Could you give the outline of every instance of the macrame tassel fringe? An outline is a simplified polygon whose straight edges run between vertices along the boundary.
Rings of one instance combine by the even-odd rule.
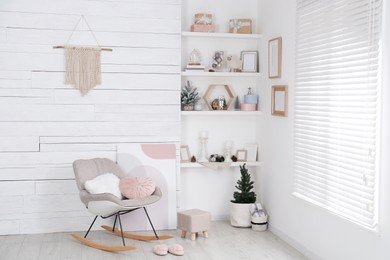
[[[83,47],[65,46],[65,84],[72,86],[80,91],[81,95],[85,95],[92,89],[97,85],[101,84],[101,48]]]

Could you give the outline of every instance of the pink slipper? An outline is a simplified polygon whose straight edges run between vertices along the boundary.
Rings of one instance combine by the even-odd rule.
[[[168,246],[165,244],[158,244],[160,245],[156,245],[153,249],[153,253],[155,253],[155,254],[160,256],[164,256],[168,254]]]
[[[178,244],[174,244],[174,245],[169,246],[168,251],[170,253],[177,256],[180,256],[184,255],[184,250],[182,246]]]

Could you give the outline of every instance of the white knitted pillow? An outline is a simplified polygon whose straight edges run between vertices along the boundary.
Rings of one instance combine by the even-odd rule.
[[[86,190],[90,193],[93,194],[111,193],[121,199],[122,199],[122,196],[120,191],[119,186],[120,179],[115,175],[111,173],[106,173],[101,175],[100,175],[91,180],[86,181],[84,185]]]

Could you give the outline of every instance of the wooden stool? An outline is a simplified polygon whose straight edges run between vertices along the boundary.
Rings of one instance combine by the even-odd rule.
[[[177,223],[178,229],[182,230],[181,238],[185,238],[187,232],[191,232],[191,240],[195,240],[198,232],[203,232],[203,236],[208,239],[208,231],[210,227],[211,221],[211,216],[210,212],[203,211],[198,209],[192,209],[190,210],[182,211],[177,213]]]

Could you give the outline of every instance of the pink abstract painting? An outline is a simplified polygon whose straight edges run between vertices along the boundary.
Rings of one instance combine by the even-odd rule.
[[[154,226],[156,230],[169,229],[176,229],[176,148],[176,144],[143,144],[135,143],[133,144],[124,144],[118,145],[117,154],[117,163],[125,172],[128,176],[146,176],[151,177],[162,191],[163,195],[160,201],[147,207],[148,212],[152,220]],[[123,227],[126,231],[147,230],[152,230],[143,209],[141,209],[125,215],[121,218]]]

